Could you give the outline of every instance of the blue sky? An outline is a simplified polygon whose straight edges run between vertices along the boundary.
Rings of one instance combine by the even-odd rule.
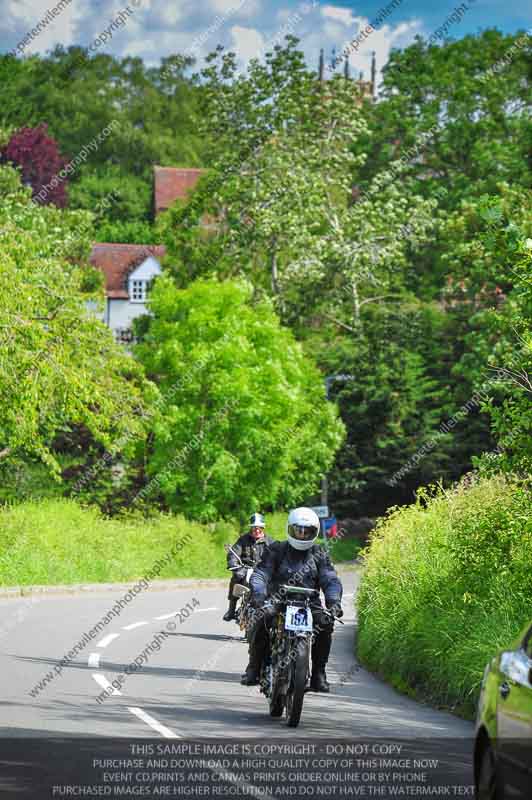
[[[121,18],[125,21],[107,34],[108,40],[99,46],[100,50],[122,56],[129,55],[143,57],[148,63],[156,63],[162,55],[178,52],[188,52],[202,58],[219,43],[235,50],[243,64],[288,32],[298,36],[310,64],[317,65],[320,47],[330,56],[334,46],[338,52],[389,4],[390,0],[363,1],[287,0],[92,0],[62,0],[69,4],[26,46],[25,53],[44,52],[58,43],[90,45],[128,4],[131,12]],[[375,50],[379,71],[387,60],[391,48],[407,46],[418,33],[427,37],[441,28],[461,3],[452,0],[431,4],[417,0],[395,0],[396,6],[350,59],[353,72],[361,70],[368,77],[372,50]],[[467,11],[461,13],[459,22],[449,23],[448,35],[457,38],[485,27],[496,27],[508,33],[530,27],[530,15],[526,15],[526,3],[521,0],[466,0]],[[56,7],[59,0],[0,0],[0,51],[11,50],[44,18],[48,10]]]

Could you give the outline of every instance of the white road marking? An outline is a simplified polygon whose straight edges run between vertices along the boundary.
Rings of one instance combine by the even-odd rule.
[[[173,612],[168,614],[162,615],[155,618],[157,620],[165,620],[170,618],[175,617],[180,613],[178,612]],[[193,613],[196,613],[212,611],[219,611],[219,607],[210,607],[206,608],[200,609],[195,609]]]
[[[105,637],[98,642],[96,646],[101,648],[105,648],[111,642],[115,639],[119,637],[120,634],[114,633],[116,634],[110,634]]]
[[[100,653],[92,653],[89,655],[88,662],[88,666],[94,668],[99,668],[100,666]]]
[[[110,691],[114,695],[121,696],[122,693],[117,689],[101,674],[92,674],[93,679],[105,690]]]
[[[136,707],[128,707],[128,710],[135,715],[153,729],[164,736],[166,738],[181,738],[179,734],[176,733],[160,723],[155,719],[140,708]]]
[[[141,626],[148,625],[149,623],[145,621],[141,621],[123,627],[122,630],[130,631]]]

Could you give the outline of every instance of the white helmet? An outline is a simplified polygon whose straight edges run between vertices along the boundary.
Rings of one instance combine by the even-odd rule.
[[[298,550],[306,550],[311,548],[315,542],[320,532],[320,522],[318,516],[312,509],[304,507],[293,509],[289,514],[287,524],[287,538],[290,546]]]

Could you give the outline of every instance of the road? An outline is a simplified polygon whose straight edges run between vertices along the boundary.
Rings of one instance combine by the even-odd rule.
[[[110,608],[118,596],[110,592],[59,596],[45,595],[33,604],[27,599],[0,599],[0,672],[2,676],[0,736],[85,736],[183,738],[212,737],[294,737],[283,722],[269,717],[265,700],[256,687],[242,687],[238,681],[247,661],[247,649],[235,624],[222,622],[226,592],[222,587],[142,592],[66,667],[32,697],[30,693],[72,647]],[[299,733],[306,737],[470,737],[472,724],[403,697],[357,664],[354,654],[355,616],[353,600],[359,574],[353,569],[343,570],[345,625],[337,625],[328,670],[332,691],[329,696],[307,693]],[[159,648],[137,672],[128,676],[119,692],[98,703],[97,696],[143,651],[160,631],[166,631]],[[194,609],[187,620],[174,614],[188,605]]]

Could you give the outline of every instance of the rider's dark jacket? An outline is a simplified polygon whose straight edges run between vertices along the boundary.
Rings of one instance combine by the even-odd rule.
[[[254,570],[251,577],[250,582],[253,598],[259,602],[265,600],[267,596],[275,598],[281,586],[287,584],[311,589],[322,590],[324,594],[326,605],[330,606],[340,602],[342,597],[342,585],[325,549],[319,545],[313,545],[310,549],[303,551],[296,550],[287,542],[275,541],[264,553],[261,560]]]
[[[256,564],[261,559],[266,549],[275,541],[266,535],[260,540],[255,540],[249,532],[241,536],[233,546],[233,550],[239,555],[243,562],[252,566]],[[227,557],[227,565],[229,569],[240,566],[237,558],[230,550]]]

